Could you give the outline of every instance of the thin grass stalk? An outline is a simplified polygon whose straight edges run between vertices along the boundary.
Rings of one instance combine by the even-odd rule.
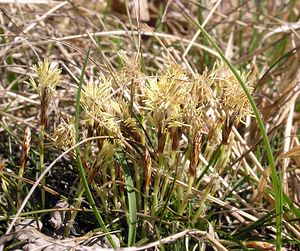
[[[215,184],[215,178],[216,177],[212,176],[204,191],[202,196],[201,197],[199,204],[199,208],[198,209],[194,215],[192,219],[192,224],[195,224],[198,218],[199,218],[203,211],[205,202],[206,201],[208,196],[211,191],[212,188]]]
[[[149,187],[146,187],[145,192],[143,208],[145,216],[146,215],[148,215],[148,208],[149,192]],[[142,230],[142,239],[147,238],[147,220],[145,220],[143,221]]]
[[[167,175],[163,177],[162,185],[160,190],[160,194],[159,198],[160,197],[158,201],[165,201],[164,199],[169,183],[169,178],[170,174],[171,173],[167,172],[168,173]]]
[[[171,183],[169,190],[166,196],[166,199],[164,199],[164,206],[161,215],[160,220],[158,226],[160,228],[162,223],[167,210],[167,208],[171,199],[171,198],[174,193],[174,189],[176,182],[177,178],[178,164],[178,160],[175,162],[177,162],[175,168],[175,173],[173,179],[174,180],[171,180],[169,175],[166,175],[168,179]],[[179,201],[180,203],[180,200],[176,200]],[[179,198],[181,198],[180,196]]]
[[[170,130],[172,137],[168,133],[166,136],[165,149],[168,149],[164,152],[170,153],[170,158],[167,164],[167,167],[165,168],[164,169],[165,165],[162,166],[163,170],[168,170],[166,171],[167,175],[163,175],[163,184],[160,190],[159,197],[158,201],[161,201],[163,205],[161,206],[162,210],[160,210],[160,220],[158,226],[159,229],[161,225],[165,215],[172,195],[174,191],[174,187],[175,183],[171,182],[170,178],[172,175],[173,170],[174,174],[175,180],[178,174],[177,172],[178,170],[178,161],[176,161],[176,157],[177,155],[176,150],[178,146],[178,138],[174,137],[174,131]],[[162,160],[163,162],[163,157]]]
[[[215,151],[215,148],[212,144],[211,146],[211,142],[208,141],[204,151],[203,156],[206,160],[211,159]]]
[[[44,150],[45,133],[45,129],[47,125],[47,119],[49,102],[50,96],[51,98],[50,92],[48,88],[50,87],[46,86],[41,91],[41,102],[40,123],[39,143],[39,147],[40,163],[39,168],[40,174],[44,172],[45,168],[44,161],[45,148]],[[45,190],[43,189],[41,191],[42,209],[45,209]],[[46,186],[46,177],[44,177],[41,181],[42,187]]]
[[[180,211],[179,209],[179,213],[181,216],[184,212],[188,203],[190,195],[191,195],[194,182],[196,174],[196,170],[198,159],[199,161],[199,156],[201,149],[201,140],[202,136],[200,131],[196,130],[194,134],[193,139],[190,155],[190,161],[188,173],[189,176],[188,181],[188,186],[186,194],[185,193],[183,201]]]
[[[130,247],[134,245],[136,240],[136,235],[137,215],[137,205],[133,181],[130,170],[126,161],[119,156],[116,152],[116,156],[122,167],[124,171],[125,181],[127,193],[128,201],[128,214],[129,212],[128,221],[129,228],[128,233],[128,247]]]
[[[178,214],[181,215],[183,215],[188,204],[189,199],[191,194],[192,194],[192,190],[195,178],[193,176],[189,176],[188,181],[188,186],[186,192],[183,197],[183,201],[182,201],[180,209],[178,210]]]
[[[84,159],[86,162],[87,163],[89,162],[90,154],[91,145],[91,141],[90,141],[86,143],[84,150]],[[93,125],[91,121],[91,119],[88,123],[87,134],[87,138],[92,137],[93,135]]]
[[[143,208],[145,216],[146,215],[148,215],[148,209],[149,191],[151,182],[152,168],[152,161],[151,156],[148,149],[146,148],[145,147],[144,166],[145,185],[145,189],[144,204],[144,208]],[[146,238],[147,237],[146,233],[147,229],[147,220],[144,220],[142,227],[142,238]]]
[[[226,57],[222,51],[213,39],[199,23],[192,18],[182,9],[181,9],[187,18],[199,29],[200,29],[204,36],[212,45],[218,53],[223,61],[225,62],[240,84],[246,95],[252,108],[256,118],[261,133],[268,158],[270,169],[271,167],[271,176],[274,193],[275,202],[276,218],[276,251],[281,251],[282,241],[282,227],[283,197],[280,172],[277,174],[275,163],[272,151],[265,128],[264,124],[259,113],[259,111],[253,99],[249,90],[236,69]]]
[[[84,191],[82,182],[81,181],[77,189],[77,195],[75,199],[74,209],[75,208],[81,208],[82,198]],[[78,211],[72,211],[70,219],[64,231],[64,236],[65,238],[68,237],[73,226],[75,221],[75,219],[78,213]]]
[[[102,184],[107,184],[108,180],[107,182],[107,168],[105,165],[102,169],[101,167],[101,174],[102,180]],[[110,194],[106,191],[108,190],[107,187],[108,186],[103,187],[103,190],[99,192],[102,193],[103,195]],[[109,200],[109,198],[106,199]]]
[[[80,176],[83,183],[83,185],[87,198],[97,220],[104,233],[108,234],[107,235],[108,240],[113,248],[117,248],[117,246],[115,242],[109,232],[98,210],[94,200],[88,184],[85,171],[81,160],[80,151],[80,147],[78,146],[74,149],[76,149],[76,158]],[[89,57],[90,49],[89,49],[86,56],[82,70],[76,97],[75,123],[75,141],[77,145],[79,142],[79,123],[80,103],[80,99],[83,81],[84,79],[84,73],[87,66],[88,59]]]
[[[141,191],[141,183],[140,172],[140,168],[136,162],[137,161],[133,161],[134,163],[133,162],[134,168],[134,174],[135,186],[137,190],[137,191]],[[141,193],[137,193],[136,196],[137,209],[139,212],[142,208],[142,200]]]
[[[172,173],[172,169],[168,168],[173,165],[172,164],[174,153],[172,149],[172,144],[168,144],[173,142],[171,140],[171,139],[167,133],[166,137],[165,148],[167,148],[166,152],[169,153],[170,151],[170,159],[169,163],[165,163],[163,166],[164,170],[164,172],[168,173],[168,175],[164,176],[161,189],[160,190],[160,197],[159,201],[165,201],[164,199],[166,191],[170,182],[168,177],[172,175],[173,174],[169,172],[171,171]]]
[[[153,215],[155,214],[155,209],[159,202],[162,197],[162,191],[160,191],[160,187],[162,175],[162,173],[166,171],[165,165],[164,162],[164,150],[167,144],[167,134],[163,133],[163,130],[160,123],[157,127],[158,130],[157,135],[157,141],[158,166],[154,181],[153,199],[152,206],[151,210]]]
[[[135,192],[133,188],[133,182],[130,171],[127,165],[124,169],[125,175],[125,181],[127,189],[128,196],[129,216],[130,226],[129,224],[128,243],[128,247],[133,246],[135,243],[136,239],[136,235],[137,215],[137,209]]]
[[[40,127],[39,140],[39,154],[40,158],[39,169],[40,173],[43,173],[45,168],[44,165],[44,140],[45,128],[42,124]],[[43,188],[41,191],[42,209],[45,209],[45,191]],[[45,186],[46,182],[45,176],[41,182],[42,186]]]
[[[178,214],[181,215],[183,214],[188,203],[188,196],[189,198],[188,192],[191,192],[192,186],[194,182],[194,177],[192,177],[189,175],[188,181],[188,185],[186,193],[184,193],[184,190],[180,187],[178,188],[182,196],[178,196],[178,198],[182,198],[182,200],[180,200],[180,202],[177,212],[178,210]],[[182,165],[182,167],[184,167],[192,152],[193,148],[192,144],[189,144],[188,150],[187,151],[185,155],[184,161]],[[179,172],[178,180],[181,180],[181,174],[183,173],[183,168],[181,168],[182,171]]]
[[[91,212],[93,211],[88,209],[70,208],[67,207],[63,208],[57,208],[53,207],[55,208],[50,208],[39,210],[32,211],[20,213],[20,217],[25,217],[35,215],[39,215],[48,214],[52,212],[63,211],[78,211]],[[14,217],[14,215],[10,215],[9,217],[10,219]]]
[[[202,179],[206,173],[208,173],[210,167],[216,164],[218,161],[220,157],[221,153],[221,145],[219,145],[216,150],[213,154],[213,155],[209,160],[208,164],[207,165],[200,175],[197,179],[196,184],[197,190],[200,185]]]
[[[227,147],[227,145],[222,143],[221,142],[220,150],[220,154],[217,160],[217,163],[214,168],[214,174],[220,177],[222,174],[226,166],[227,160],[229,159],[231,152]],[[213,196],[218,191],[218,187],[214,183],[210,182],[212,181],[211,179],[210,181],[207,187],[208,187],[210,191],[210,195]],[[215,179],[215,177],[213,177],[213,182]]]
[[[104,210],[107,214],[108,213],[107,202],[107,198],[105,196],[107,193],[107,189],[105,187],[107,186],[103,186],[101,190],[96,183],[95,181],[92,181],[91,185],[92,187],[95,191],[97,195],[100,199],[101,200],[101,204],[104,208]],[[103,192],[102,189],[106,189]],[[105,184],[104,182],[103,184]]]
[[[128,0],[125,0],[125,4],[126,14],[127,14],[130,27],[131,31],[133,32],[134,30],[132,21],[130,12],[129,7]],[[133,41],[137,51],[139,50],[138,43],[137,43],[135,35],[132,32],[132,35]],[[133,2],[134,4],[135,6],[135,2]]]
[[[176,186],[176,196],[177,200],[176,201],[176,205],[177,211],[180,211],[181,209],[182,203],[181,198],[183,198],[184,194],[184,190],[185,190],[184,188],[180,186]],[[182,169],[180,168],[179,167],[176,173],[176,176],[175,176],[177,180],[181,180]]]
[[[117,209],[118,207],[118,191],[116,183],[116,171],[115,167],[113,167],[110,169],[112,184],[112,188],[114,192],[113,193],[113,203],[115,208]]]
[[[226,145],[222,146],[226,149],[223,150],[225,151],[223,156],[222,157],[222,162],[219,161],[220,165],[218,170],[219,175],[221,175],[226,171],[227,163],[229,162],[232,151],[233,140],[231,140],[228,145]]]
[[[14,200],[10,194],[10,192],[9,192],[11,189],[8,190],[7,184],[9,183],[6,179],[2,172],[0,170],[1,185],[2,189],[9,204],[13,210],[14,211],[16,211],[15,201]]]
[[[177,193],[176,195],[178,199],[176,200],[177,206],[177,211],[179,214],[184,211],[183,209],[185,204],[186,204],[185,202],[187,199],[185,195],[184,190],[181,186],[177,186],[176,193]],[[184,159],[180,166],[176,172],[176,179],[178,180],[182,180],[182,176],[184,172],[184,167],[186,166],[186,162],[188,161],[190,154],[192,151],[192,147],[190,143],[187,150],[187,151],[184,157]],[[190,182],[188,185],[189,188],[190,184]]]
[[[163,158],[162,154],[159,154],[158,159],[158,166],[156,174],[154,180],[153,195],[153,199],[151,209],[151,214],[154,215],[155,215],[156,206],[158,205],[158,198],[159,190],[161,179],[161,174],[163,166]]]
[[[169,168],[169,164],[164,162],[163,169],[163,173],[167,173],[168,174],[161,179],[162,187],[161,185],[159,193],[159,197],[158,201],[165,202],[165,199],[164,199],[169,183],[169,176],[171,176],[170,170],[171,171]]]
[[[148,206],[149,192],[149,187],[147,187],[145,191],[144,204],[144,214],[147,215],[148,213]]]
[[[158,225],[155,225],[154,228],[155,228],[155,232],[157,236],[157,239],[160,240],[162,239],[160,233],[160,231]],[[163,243],[162,243],[158,246],[159,248],[159,250],[164,251],[165,249],[163,245]]]
[[[225,147],[227,146],[223,144],[221,144],[220,149],[220,155],[218,159],[218,161],[215,167],[214,168],[215,172],[219,174],[219,176],[222,172],[224,166],[224,162],[227,156],[228,156],[228,152],[225,150],[229,150]]]

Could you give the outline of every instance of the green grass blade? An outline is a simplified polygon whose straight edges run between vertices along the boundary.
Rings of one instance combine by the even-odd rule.
[[[274,193],[275,200],[276,222],[276,250],[279,251],[281,250],[282,240],[282,212],[283,206],[282,204],[283,198],[281,182],[281,178],[279,173],[277,174],[276,170],[275,163],[272,151],[265,128],[264,124],[261,118],[257,107],[252,97],[250,92],[236,69],[226,57],[214,40],[199,23],[192,18],[186,14],[184,10],[181,10],[190,21],[199,29],[200,29],[204,37],[211,43],[214,48],[218,53],[222,59],[230,69],[240,84],[246,95],[252,108],[256,118],[263,139],[264,145],[267,153],[270,169],[271,167],[271,176]]]
[[[251,231],[261,229],[265,227],[274,219],[274,214],[275,214],[274,210],[272,210],[266,214],[256,221],[248,225],[237,232],[233,235],[236,238],[242,240],[250,236],[251,236]]]
[[[292,212],[296,217],[300,219],[300,210],[298,209],[297,208],[294,204],[294,203],[284,192],[283,194],[283,198],[286,206],[287,204],[291,213]]]
[[[110,243],[113,248],[117,248],[116,244],[109,233],[108,229],[107,229],[103,220],[98,210],[94,200],[88,184],[85,171],[81,160],[80,153],[80,148],[78,145],[76,148],[76,158],[79,171],[83,184],[86,195],[90,205],[99,224],[102,229],[107,235],[107,237]],[[85,70],[87,65],[90,50],[89,50],[86,56],[80,77],[80,79],[76,97],[75,123],[75,136],[76,144],[80,143],[79,142],[79,123],[80,103],[80,99]]]
[[[208,171],[211,166],[215,165],[218,161],[221,155],[221,145],[218,145],[218,146],[212,157],[210,159],[207,166],[205,168],[197,179],[196,184],[197,182],[197,184],[201,182],[201,180]]]
[[[122,166],[124,170],[125,177],[125,181],[128,199],[129,219],[128,243],[129,247],[134,245],[136,240],[136,234],[137,214],[136,197],[134,188],[133,181],[130,170],[126,161],[122,158],[116,153],[116,156]]]

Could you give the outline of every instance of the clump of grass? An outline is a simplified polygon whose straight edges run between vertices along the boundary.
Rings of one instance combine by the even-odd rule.
[[[122,210],[125,214],[129,232],[127,237],[129,246],[135,245],[136,239],[145,239],[147,233],[163,228],[161,223],[170,217],[175,219],[174,232],[179,231],[182,225],[181,221],[183,217],[189,226],[202,229],[200,222],[210,210],[207,204],[208,200],[218,192],[219,179],[225,184],[227,183],[221,177],[227,177],[228,166],[233,154],[232,150],[238,143],[231,131],[246,116],[251,114],[249,102],[231,72],[220,63],[216,63],[212,70],[193,76],[189,74],[178,64],[166,60],[165,68],[161,70],[154,76],[144,74],[135,70],[136,74],[131,79],[124,68],[116,71],[114,75],[101,76],[98,80],[84,81],[83,72],[77,92],[82,89],[82,95],[77,97],[77,106],[75,120],[62,120],[51,137],[59,148],[64,149],[74,146],[76,142],[94,137],[98,139],[89,141],[80,148],[76,148],[77,163],[79,167],[81,178],[76,188],[76,192],[73,207],[81,208],[85,191],[104,232],[109,232],[98,210],[107,214],[114,210]],[[64,236],[68,237],[79,213],[74,210],[64,232]],[[42,103],[47,105],[54,89],[41,86],[40,94],[48,95]],[[40,71],[47,76],[48,72],[44,73],[43,67],[49,70],[50,63],[46,61],[46,66],[40,62]],[[143,212],[144,217],[149,217],[153,220],[144,219],[142,224],[137,216],[137,212]],[[201,191],[201,198],[194,197],[194,189]],[[41,123],[42,133],[46,125],[44,113]],[[40,141],[40,155],[43,155],[43,141]],[[56,80],[60,71],[54,67]],[[142,84],[135,85],[142,75]],[[111,246],[117,247],[110,236]],[[101,201],[96,208],[95,199]],[[142,228],[141,235],[135,228]],[[47,78],[40,77],[41,84]],[[31,79],[33,86],[37,86],[32,77]],[[40,111],[47,112],[44,106]],[[79,103],[83,109],[79,112]],[[209,117],[209,112],[214,115]]]
[[[231,146],[236,144],[234,138],[230,136],[231,128],[228,124],[228,120],[210,119],[209,123],[205,122],[204,118],[208,119],[206,110],[212,105],[217,108],[216,117],[224,112],[224,103],[229,107],[237,98],[233,96],[230,101],[229,83],[226,88],[220,88],[220,84],[229,80],[231,76],[229,72],[223,72],[222,79],[219,75],[222,68],[217,65],[211,74],[207,72],[202,75],[191,76],[178,65],[167,60],[167,65],[155,76],[146,76],[140,72],[132,79],[126,78],[126,71],[122,69],[116,72],[114,76],[101,77],[100,81],[89,81],[83,85],[82,90],[81,102],[83,119],[79,122],[80,135],[85,138],[107,136],[106,140],[101,139],[85,144],[81,151],[80,157],[96,197],[102,202],[97,206],[104,212],[121,209],[125,211],[129,229],[136,227],[136,213],[140,211],[153,218],[162,217],[161,220],[174,214],[184,217],[194,225],[199,221],[201,215],[205,214],[207,208],[203,207],[207,200],[207,196],[215,193],[215,175],[223,175],[224,170],[230,158],[231,152],[226,147],[228,143],[224,138],[222,131],[226,130],[226,138],[230,138]],[[203,155],[207,158],[213,158],[215,149],[208,146],[224,145],[213,169],[207,170],[199,160],[199,155]],[[54,139],[61,146],[61,132],[66,136],[73,132],[72,126],[66,126],[66,121],[57,127]],[[191,204],[192,191],[194,187],[205,190],[198,206]],[[156,221],[144,221],[143,228],[143,235],[137,238],[145,238],[145,233],[155,229]],[[235,113],[235,125],[246,114],[240,109]],[[136,232],[132,230],[128,235],[129,245],[134,245]],[[132,85],[138,80],[139,76],[143,76],[143,84],[133,86],[129,86],[126,80]],[[82,183],[78,185],[77,201],[81,201],[82,191]],[[176,180],[189,184],[186,189],[176,183]],[[120,179],[126,182],[127,196],[123,186],[119,183]],[[112,84],[115,78],[119,80],[115,84],[117,89],[122,92],[115,91]],[[188,208],[196,213],[192,217],[188,216],[187,212]],[[248,100],[240,98],[239,101],[246,105]],[[204,176],[209,180],[208,184],[202,180]],[[118,73],[124,77],[124,82],[119,78]],[[216,136],[207,137],[212,131]],[[71,222],[75,221],[76,213],[74,213]],[[75,202],[74,206],[79,207],[81,203]],[[238,94],[238,85],[233,87]],[[237,109],[237,104],[229,109]],[[71,142],[63,138],[65,142]],[[69,231],[64,233],[68,235]]]
[[[26,213],[16,214],[23,218],[33,214],[37,221],[39,213],[47,214],[55,209],[36,210],[45,207],[45,197],[49,206],[55,205],[57,197],[68,201],[71,217],[64,228],[64,238],[72,236],[74,227],[83,234],[100,226],[101,232],[115,231],[123,246],[139,246],[153,240],[161,240],[152,245],[168,250],[182,250],[187,246],[207,250],[210,245],[220,250],[275,249],[275,234],[277,248],[299,244],[299,228],[296,223],[299,217],[298,196],[292,188],[299,180],[296,166],[297,158],[282,164],[285,194],[281,194],[281,189],[276,176],[280,174],[273,166],[271,148],[260,147],[260,138],[270,139],[277,169],[281,168],[281,155],[281,145],[286,149],[298,143],[298,138],[291,132],[298,127],[297,116],[297,90],[294,85],[296,67],[283,67],[297,50],[289,40],[293,35],[277,33],[277,20],[295,21],[295,1],[288,4],[275,15],[277,8],[267,9],[267,5],[242,1],[232,12],[228,3],[219,8],[220,1],[205,4],[189,2],[182,5],[175,1],[157,6],[154,0],[149,25],[156,23],[157,27],[146,28],[136,19],[113,13],[119,17],[118,21],[107,12],[103,15],[84,6],[63,3],[52,9],[67,15],[42,16],[36,23],[28,19],[30,15],[21,16],[32,25],[28,27],[26,40],[20,37],[13,39],[10,25],[1,27],[9,35],[1,40],[8,56],[0,70],[3,74],[4,89],[1,85],[0,136],[5,161],[0,161],[1,190],[0,207],[3,232],[11,214],[25,207]],[[30,66],[35,55],[41,52],[59,60],[65,72],[60,75],[59,88],[37,87],[41,83],[52,83],[49,77],[39,78],[39,73],[49,74],[52,63],[47,61],[48,67],[41,67],[46,61],[39,62],[31,78],[32,85],[19,87],[17,83],[29,78],[21,68],[26,61]],[[42,199],[34,197],[25,204],[20,202],[41,170],[36,171],[32,166],[47,167],[44,162],[50,162],[61,151],[69,151],[61,162],[53,161],[51,174],[41,187]],[[240,71],[236,71],[222,53],[221,49],[213,43],[217,53],[208,48],[213,40],[192,16],[201,21],[222,47],[228,41],[226,54]],[[251,105],[253,106],[252,94],[259,105],[267,130],[260,132],[254,122]],[[31,152],[26,152],[28,141],[20,148],[25,125],[38,130],[32,134]],[[83,66],[81,52],[88,49],[87,38],[94,44]],[[100,25],[102,32],[84,34],[89,23],[94,32]],[[285,114],[290,114],[285,131],[277,121],[284,122]],[[6,13],[14,22],[12,27],[18,27],[20,20]],[[32,5],[30,11],[45,11],[44,7]],[[261,80],[249,81],[248,76],[251,67],[254,80],[263,75]],[[10,11],[15,14],[28,7],[21,6]],[[85,18],[71,20],[74,11]],[[26,50],[14,53],[19,44]],[[266,151],[269,156],[271,168],[267,166]],[[13,159],[22,151],[21,161]],[[56,42],[45,38],[51,33]],[[50,100],[55,100],[55,108],[50,107]],[[50,144],[44,143],[45,138],[54,140]],[[83,68],[79,81],[78,76],[78,68]],[[112,247],[117,246],[108,234]],[[44,227],[49,228],[43,215]],[[279,38],[274,46],[272,38]],[[54,110],[48,120],[49,109]],[[215,63],[216,56],[223,60]],[[130,6],[125,5],[128,16]],[[286,108],[290,101],[294,106]],[[39,121],[34,119],[39,112]],[[273,27],[275,32],[267,34]],[[35,141],[39,145],[36,153]],[[258,118],[258,110],[253,109]]]

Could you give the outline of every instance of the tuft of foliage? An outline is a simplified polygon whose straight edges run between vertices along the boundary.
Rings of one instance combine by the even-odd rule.
[[[93,241],[100,233],[108,236],[97,242],[102,247],[129,247],[133,250],[146,250],[154,247],[160,250],[211,250],[298,250],[300,231],[298,224],[300,213],[298,188],[299,178],[299,136],[296,131],[299,126],[298,49],[294,33],[298,2],[292,1],[286,5],[262,3],[242,1],[237,5],[230,1],[223,4],[186,1],[171,1],[167,4],[148,0],[149,8],[133,4],[140,1],[112,1],[104,4],[77,0],[52,4],[4,5],[1,44],[3,66],[0,70],[3,77],[0,87],[0,247],[10,251],[16,248],[33,248],[38,242],[24,244],[19,242],[36,238],[57,243],[57,236],[68,241],[75,239],[80,247],[93,246]],[[34,219],[28,226],[35,236],[29,236],[19,228],[24,222]],[[13,28],[24,27],[24,33],[14,34]],[[46,13],[38,19],[31,13]]]

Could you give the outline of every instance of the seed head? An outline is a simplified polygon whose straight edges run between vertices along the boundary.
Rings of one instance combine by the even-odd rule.
[[[200,128],[202,128],[204,124],[204,120],[203,116],[207,111],[209,106],[215,102],[212,89],[211,90],[212,81],[207,75],[207,70],[201,75],[197,75],[192,79],[191,84],[192,89],[189,93],[189,100],[185,107],[184,115],[184,119],[185,123],[189,124],[196,132]]]
[[[246,95],[241,86],[236,78],[228,68],[220,62],[215,70],[212,74],[214,79],[218,85],[220,89],[219,97],[220,101],[221,109],[225,111],[227,117],[235,117],[235,123],[240,121],[242,119],[247,115],[251,115],[251,107]],[[245,80],[246,77],[242,75],[242,78]]]
[[[187,94],[190,88],[188,84],[188,78],[186,74],[179,66],[175,65],[171,65],[164,71],[158,75],[156,79],[150,79],[148,82],[148,86],[146,86],[145,95],[145,109],[149,110],[152,116],[150,118],[152,122],[157,128],[161,128],[162,132],[165,132],[165,129],[172,127],[179,127],[183,125],[182,120],[183,112],[182,107],[186,105],[188,101],[187,98]]]
[[[36,89],[40,96],[41,97],[43,97],[45,92],[47,95],[52,96],[54,92],[60,78],[61,70],[56,63],[52,62],[45,58],[43,62],[38,62],[38,64],[33,66],[32,69],[37,75],[36,81],[32,75],[30,78],[30,84]]]
[[[57,127],[52,135],[52,138],[55,142],[58,148],[65,150],[75,145],[75,132],[74,121],[67,119],[67,121],[66,122],[63,118],[62,121]]]
[[[22,150],[20,160],[20,166],[25,166],[28,156],[30,148],[31,134],[30,126],[29,128],[28,126],[25,130],[22,146]]]
[[[80,102],[83,109],[87,114],[86,114],[92,121],[94,116],[97,119],[107,128],[112,131],[114,131],[118,128],[116,119],[115,118],[115,110],[117,110],[117,103],[113,99],[112,95],[112,91],[111,80],[107,79],[107,78],[103,76],[96,80],[91,79],[83,89]],[[92,115],[92,117],[88,115]]]

